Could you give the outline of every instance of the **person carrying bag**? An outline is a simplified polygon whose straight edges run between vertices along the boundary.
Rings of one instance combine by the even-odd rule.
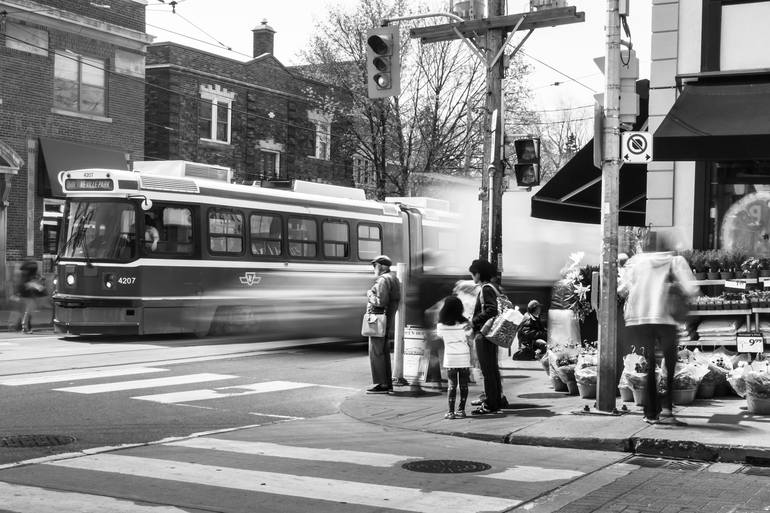
[[[390,270],[392,262],[388,256],[380,255],[371,261],[376,278],[374,284],[371,289],[367,291],[367,306],[362,325],[362,335],[369,337],[369,349],[370,365],[373,385],[365,391],[371,394],[385,394],[392,391],[392,376],[389,345],[389,340],[393,334],[394,319],[401,297],[401,286],[399,280]]]

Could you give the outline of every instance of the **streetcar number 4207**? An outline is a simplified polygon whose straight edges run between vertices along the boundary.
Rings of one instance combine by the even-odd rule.
[[[135,283],[136,279],[136,277],[119,277],[117,280],[118,283],[122,285],[131,285]]]

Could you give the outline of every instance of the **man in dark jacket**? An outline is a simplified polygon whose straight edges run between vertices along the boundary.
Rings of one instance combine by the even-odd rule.
[[[524,316],[518,330],[519,349],[514,355],[514,359],[520,360],[527,359],[533,359],[545,353],[547,349],[547,331],[540,318],[542,310],[541,304],[537,300],[533,300],[528,303],[527,312]]]
[[[389,344],[389,340],[393,337],[395,314],[401,298],[401,288],[400,281],[390,270],[392,263],[391,259],[383,254],[370,261],[377,277],[373,286],[367,293],[367,313],[386,314],[386,329],[383,337],[369,337],[369,354],[373,385],[367,389],[367,393],[374,394],[385,394],[392,391],[392,377]]]

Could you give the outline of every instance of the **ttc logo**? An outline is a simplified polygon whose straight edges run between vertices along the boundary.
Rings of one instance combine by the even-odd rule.
[[[246,272],[244,275],[239,277],[240,283],[250,286],[256,285],[261,282],[261,277],[257,276],[257,272]]]

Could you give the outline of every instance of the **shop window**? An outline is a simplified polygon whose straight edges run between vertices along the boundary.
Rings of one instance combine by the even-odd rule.
[[[68,52],[56,52],[54,66],[54,107],[69,111],[95,115],[105,115],[106,86],[105,73],[105,61],[86,57]]]
[[[317,245],[318,241],[317,230],[317,224],[315,220],[303,218],[289,218],[288,225],[288,241],[289,255],[293,257],[315,257],[317,254]]]
[[[5,47],[17,50],[46,57],[48,56],[48,33],[44,30],[34,28],[25,24],[7,22],[5,28]]]
[[[256,214],[250,215],[250,239],[251,251],[253,255],[268,256],[280,256],[282,252],[282,240],[283,230],[281,217],[276,215]]]
[[[381,254],[382,254],[382,238],[381,229],[378,225],[360,224],[358,226],[358,258],[361,260],[371,260]]]
[[[209,248],[212,253],[231,254],[240,254],[243,249],[243,240],[244,236],[243,225],[243,215],[239,212],[229,210],[213,209],[209,213],[208,217],[209,231]]]
[[[324,221],[322,225],[324,256],[328,258],[349,258],[349,228],[347,223],[343,222],[338,222]]]

